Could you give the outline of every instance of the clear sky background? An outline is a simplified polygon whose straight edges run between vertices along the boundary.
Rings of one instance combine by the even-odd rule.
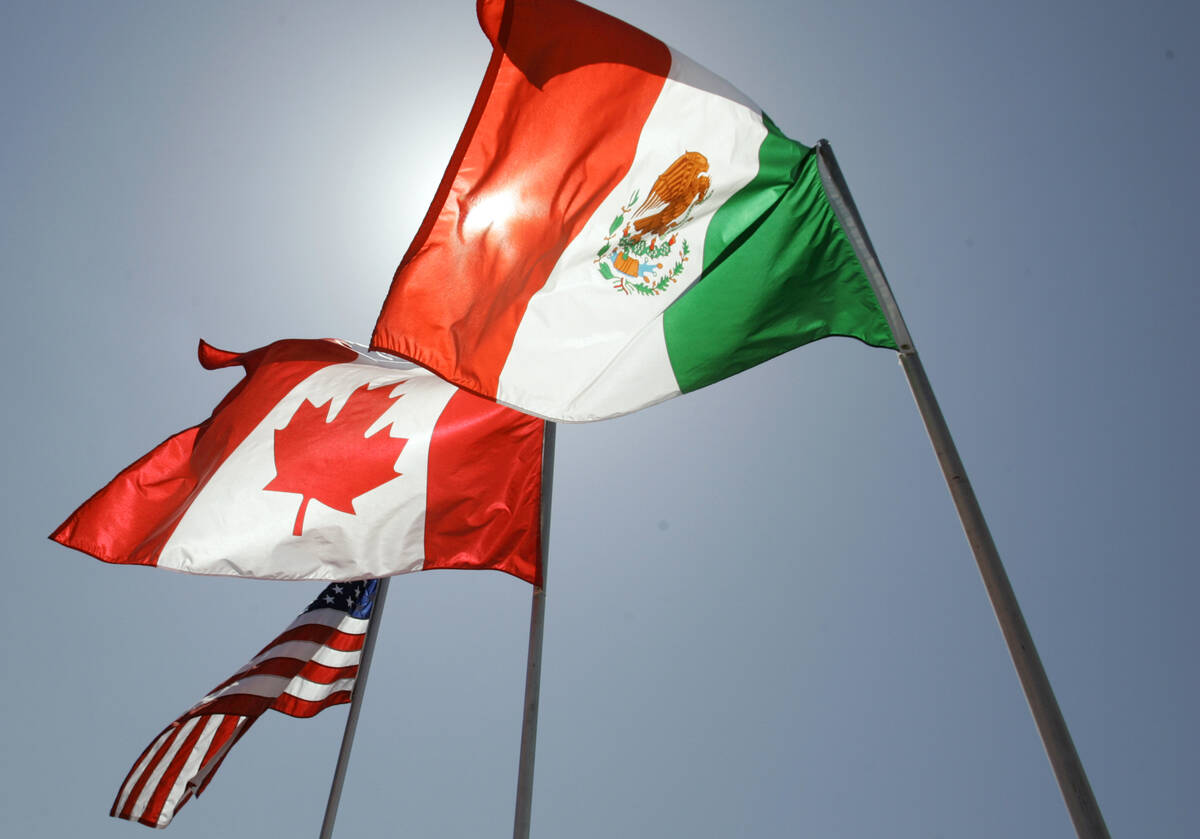
[[[0,17],[0,238],[5,566],[0,705],[0,833],[21,838],[147,835],[106,815],[122,776],[152,737],[283,628],[321,585],[217,579],[103,564],[46,541],[46,534],[117,471],[171,433],[204,419],[238,374],[198,368],[196,340],[239,351],[291,336],[367,340],[394,269],[419,223],[469,109],[490,54],[470,2],[5,2]],[[742,88],[796,139],[831,139],[940,398],[1113,836],[1200,836],[1196,589],[1197,370],[1191,355],[1200,302],[1195,246],[1200,175],[1200,6],[1183,2],[709,2],[604,0],[601,7],[664,39]],[[1071,837],[1072,829],[952,505],[894,354],[835,338],[801,349],[713,387],[622,419],[559,429],[533,828],[534,837],[898,837]],[[393,581],[336,834],[499,838],[511,835],[530,591],[514,578],[490,572],[423,572]],[[345,717],[339,708],[308,721],[265,716],[168,830],[174,838],[317,835]]]

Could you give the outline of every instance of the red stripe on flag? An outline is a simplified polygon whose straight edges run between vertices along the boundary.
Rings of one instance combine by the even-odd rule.
[[[265,675],[291,678],[300,677],[319,684],[329,684],[339,679],[355,678],[358,671],[358,664],[339,667],[328,666],[312,661],[281,657],[266,660],[230,678],[215,688],[212,692],[216,692],[234,683],[252,676]]]
[[[410,358],[458,385],[492,398],[528,301],[545,283],[560,255],[631,166],[643,125],[661,90],[671,62],[669,49],[657,39],[595,9],[573,2],[539,3],[535,0],[480,0],[477,6],[481,24],[494,46],[493,56],[468,121],[427,216],[396,273],[372,337],[372,346]]]
[[[255,657],[261,656],[280,644],[291,641],[307,641],[320,643],[334,650],[351,652],[362,649],[366,633],[346,633],[337,628],[318,624],[306,624],[288,629],[258,653]]]
[[[261,696],[250,694],[229,694],[199,705],[184,717],[220,714],[255,717],[272,708],[294,716],[311,716],[323,708],[350,700],[335,698],[343,695],[348,696],[350,691],[335,691],[328,698],[317,700],[304,700],[286,693],[275,696]],[[286,710],[289,706],[302,709],[299,713]]]
[[[345,690],[335,692],[323,700],[316,701],[304,700],[289,694],[282,694],[271,707],[275,710],[294,717],[305,718],[313,716],[325,708],[340,704],[350,703],[351,699],[351,691]]]
[[[271,707],[276,697],[234,693],[201,703],[182,717],[184,719],[195,716],[204,716],[216,714],[224,714],[238,716],[257,717]]]
[[[109,814],[113,817],[119,817],[118,810],[118,805],[121,801],[123,792],[138,768],[147,757],[161,737],[170,729],[179,725],[178,721],[173,723],[157,735],[148,745],[138,757],[120,785]],[[147,769],[152,766],[152,762],[147,764]],[[126,798],[127,803],[130,798]],[[126,808],[122,807],[122,812]]]
[[[540,538],[541,475],[544,422],[483,399],[463,390],[454,393],[436,424],[429,451],[429,474],[439,476],[429,481],[425,525],[425,568],[491,568],[504,571],[535,585],[541,585]],[[492,501],[485,507],[477,502],[483,497]]]
[[[183,724],[172,724],[173,731],[161,744],[150,761],[146,764],[130,792],[119,814],[120,818],[130,820],[134,818],[134,809],[139,798],[148,781],[158,764],[162,761],[180,732]]]
[[[303,661],[297,659],[283,658],[278,658],[267,660],[253,666],[245,668],[215,686],[209,694],[216,693],[238,682],[255,675],[267,675],[293,677],[303,665]],[[196,707],[201,707],[203,703]]]
[[[314,661],[308,661],[296,675],[311,682],[322,684],[330,684],[341,679],[356,678],[359,669],[358,664],[344,667],[332,667],[320,664]]]
[[[291,678],[300,677],[317,684],[329,684],[340,679],[357,677],[358,665],[335,667],[320,664],[316,662],[281,657],[264,661],[230,677],[215,687],[210,693],[215,693],[249,677],[263,675]]]
[[[257,718],[247,718],[243,726],[240,717],[232,716],[225,716],[219,726],[201,764],[201,770],[214,758],[230,737],[240,738]],[[228,754],[228,749],[216,762],[208,772],[206,776],[194,793],[197,797],[203,793]],[[185,802],[181,801],[179,807]]]
[[[199,719],[171,760],[159,781],[144,810],[139,814],[138,821],[151,826],[156,826],[164,804],[171,790],[177,781],[186,763],[192,755],[209,721],[205,719]]]

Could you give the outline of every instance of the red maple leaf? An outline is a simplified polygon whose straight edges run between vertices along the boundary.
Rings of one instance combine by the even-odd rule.
[[[317,405],[308,399],[298,408],[287,426],[274,432],[274,454],[277,474],[264,489],[273,491],[297,493],[303,496],[293,530],[294,535],[301,536],[307,504],[314,498],[333,509],[354,515],[353,499],[398,476],[393,466],[408,440],[389,436],[386,425],[367,438],[366,431],[394,403],[388,393],[400,382],[372,389],[366,384],[353,392],[332,421],[327,419],[331,399]]]

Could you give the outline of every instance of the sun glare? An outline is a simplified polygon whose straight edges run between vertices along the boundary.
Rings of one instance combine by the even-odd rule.
[[[472,204],[463,223],[464,232],[472,234],[493,228],[499,233],[503,233],[517,209],[516,195],[510,190],[503,190],[489,194]]]

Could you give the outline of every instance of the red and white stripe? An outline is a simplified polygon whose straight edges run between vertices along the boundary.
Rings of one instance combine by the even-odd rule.
[[[168,727],[145,750],[125,778],[109,815],[163,829],[191,796],[201,794],[231,747],[261,714],[270,708],[295,717],[310,717],[325,708],[350,701],[369,619],[354,618],[339,609],[319,609],[304,613],[258,655]]]

